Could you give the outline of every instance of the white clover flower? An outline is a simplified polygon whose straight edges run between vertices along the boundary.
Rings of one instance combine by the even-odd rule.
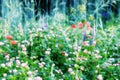
[[[82,70],[84,70],[84,66],[80,66],[80,70],[84,71]]]
[[[80,80],[83,80],[83,78],[80,78]]]
[[[75,73],[73,71],[69,74],[74,75],[75,75]]]
[[[16,64],[18,67],[21,63],[20,60],[16,60]]]
[[[42,62],[43,65],[45,65],[45,62]]]
[[[29,70],[27,73],[28,76],[31,76],[32,74],[31,70],[30,72]]]
[[[103,79],[102,75],[98,75],[97,78],[99,80],[103,80]]]
[[[9,53],[8,55],[5,55],[6,60],[8,61],[10,57]]]
[[[12,73],[12,70],[9,70],[9,73]]]
[[[15,69],[14,68],[13,73],[16,73],[18,71]]]
[[[2,62],[1,67],[5,67],[5,64],[3,63]]]
[[[67,36],[66,41],[70,41],[70,40]]]
[[[77,50],[78,48],[78,46],[74,46],[74,50]]]
[[[50,47],[49,49],[48,47],[47,51],[51,51]]]
[[[76,51],[72,53],[75,55],[78,54]]]
[[[91,44],[96,45],[96,41],[92,41],[94,42]]]
[[[70,49],[72,49],[72,45],[68,45]]]
[[[39,63],[39,67],[42,68],[44,65],[41,63]]]
[[[98,72],[98,70],[95,70],[96,75]]]
[[[81,46],[78,46],[78,52],[82,51],[81,50]]]
[[[7,75],[8,74],[4,73],[3,76],[6,77]]]
[[[97,65],[96,68],[100,68],[100,65]]]
[[[96,55],[97,54],[100,53],[99,50],[95,50]]]
[[[5,44],[2,42],[0,42],[0,46],[3,46]]]
[[[72,72],[73,71],[71,67],[70,69],[69,67],[68,72]]]
[[[21,66],[25,68],[29,68],[27,61],[26,63],[22,63]]]
[[[94,56],[97,60],[98,59],[103,57],[97,54],[94,54]]]
[[[48,55],[50,54],[50,51],[45,51],[45,54]]]
[[[5,64],[9,67],[11,67],[13,63],[14,62],[8,62]]]
[[[88,50],[86,48],[83,52],[87,54],[88,54]]]
[[[35,80],[44,80],[40,77],[35,77]]]
[[[65,56],[68,57],[68,53],[65,53]]]
[[[32,77],[28,77],[28,79],[26,80],[33,80],[33,78]]]
[[[2,78],[2,80],[7,80],[4,78]]]

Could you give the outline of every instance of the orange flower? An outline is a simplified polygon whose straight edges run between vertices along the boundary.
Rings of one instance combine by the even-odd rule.
[[[8,35],[7,37],[6,35],[6,39],[11,40],[14,38],[10,35]]]
[[[76,25],[72,24],[71,27],[71,28],[75,29],[73,28],[76,28]]]
[[[83,24],[80,22],[79,21],[78,26],[79,28],[83,28]]]
[[[12,45],[16,45],[17,43],[17,41],[13,40],[11,42]]]

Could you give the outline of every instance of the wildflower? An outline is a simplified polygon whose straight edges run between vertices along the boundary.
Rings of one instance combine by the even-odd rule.
[[[21,66],[25,68],[29,68],[28,65],[27,61],[26,63],[22,63]]]
[[[83,52],[87,54],[88,54],[88,50],[86,48]]]
[[[84,66],[81,66],[80,69],[81,70],[83,71],[84,70]]]
[[[98,50],[93,51],[97,54],[101,53],[98,51],[100,50]]]
[[[71,28],[75,29],[73,28],[76,28],[76,25],[72,24],[71,27]]]
[[[97,54],[94,54],[94,56],[97,60],[98,59],[103,57]]]
[[[103,79],[102,75],[98,75],[97,78],[99,80],[103,80]]]
[[[2,78],[2,80],[7,80],[4,78]]]
[[[70,69],[69,67],[68,72],[72,72],[73,71],[71,67]]]
[[[93,40],[92,45],[96,45],[96,41],[94,41]]]
[[[16,60],[16,65],[19,66],[21,64],[19,60]]]
[[[8,67],[12,67],[13,62],[12,64],[12,62],[7,62],[6,65]]]
[[[48,51],[45,51],[45,54],[48,55],[50,54],[50,51],[46,50]]]
[[[5,55],[6,60],[9,60],[10,56],[8,53],[7,55]]]
[[[33,78],[29,77],[28,76],[28,80],[33,80]]]
[[[1,63],[1,67],[5,67],[5,66],[4,62],[2,65]]]
[[[7,75],[8,74],[4,73],[3,76],[6,77]]]
[[[35,77],[35,80],[44,80],[40,77]]]
[[[46,64],[42,62],[43,63],[39,63],[39,67],[41,68]]]
[[[95,70],[96,75],[98,72],[98,70]]]
[[[14,69],[13,72],[16,73],[17,71],[18,70]]]
[[[17,41],[13,40],[11,42],[12,45],[16,45],[17,43]]]
[[[31,70],[30,72],[29,70],[27,73],[28,76],[31,76],[32,74]]]
[[[27,50],[26,49],[25,45],[21,45],[22,50],[23,52]]]
[[[80,22],[79,21],[78,26],[79,28],[83,28],[83,24]]]
[[[69,68],[68,71],[71,75],[75,75],[74,70],[73,72],[72,68]]]
[[[88,42],[84,41],[83,43],[82,41],[82,45],[87,46],[89,46]]]
[[[10,35],[8,35],[7,37],[6,35],[6,39],[11,40],[14,38]]]
[[[0,46],[3,46],[5,44],[2,42],[0,42]]]

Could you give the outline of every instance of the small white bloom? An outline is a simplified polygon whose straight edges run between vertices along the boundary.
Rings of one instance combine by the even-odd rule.
[[[95,70],[96,75],[98,72],[98,70]]]
[[[19,60],[16,60],[16,65],[19,66],[21,64]]]
[[[29,77],[28,80],[33,80],[33,78]]]
[[[50,51],[45,51],[45,54],[48,55],[50,54]]]
[[[0,46],[3,46],[5,44],[2,42],[0,42]]]
[[[14,69],[13,72],[16,73],[17,71],[18,70]]]
[[[95,50],[95,54],[96,52],[98,55],[99,51],[100,50]]]
[[[7,75],[8,74],[4,73],[3,76],[6,77]]]
[[[7,80],[4,78],[2,78],[2,80]]]
[[[99,80],[103,80],[103,79],[102,75],[98,75],[97,78]]]
[[[35,77],[35,80],[44,80],[40,77]]]
[[[44,65],[41,63],[39,63],[39,67],[42,68]]]
[[[3,63],[2,62],[1,67],[5,67],[5,64]]]
[[[13,63],[12,62],[8,62],[5,64],[9,67],[11,67]]]
[[[88,50],[86,48],[83,52],[87,54],[88,54]]]
[[[82,66],[79,68],[83,71],[84,70],[84,66]]]
[[[97,65],[96,68],[100,68],[100,65]]]
[[[70,69],[69,67],[68,72],[72,72],[73,71],[71,67]]]
[[[68,55],[69,54],[65,53],[65,56],[68,57]]]
[[[31,70],[30,72],[29,70],[27,73],[28,76],[31,76],[32,74]]]

